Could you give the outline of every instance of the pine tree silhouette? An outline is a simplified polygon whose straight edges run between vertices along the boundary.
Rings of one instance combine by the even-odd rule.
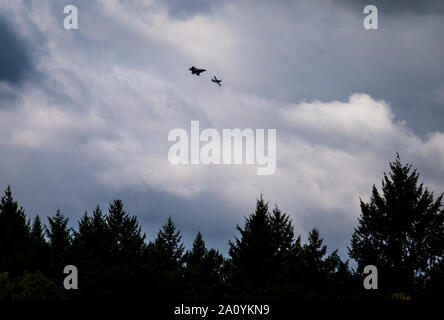
[[[93,212],[92,217],[88,216],[87,211],[83,216],[79,222],[78,232],[74,232],[73,247],[73,252],[75,253],[77,260],[81,260],[82,265],[87,265],[90,267],[96,267],[109,265],[112,261],[112,239],[110,230],[106,222],[106,218],[103,214],[101,209],[98,205]]]
[[[12,274],[16,274],[28,268],[29,267],[28,252],[30,241],[30,227],[23,209],[18,207],[18,203],[13,199],[11,189],[9,185],[5,191],[5,195],[1,198],[0,209],[0,271],[6,271]]]
[[[109,212],[106,218],[107,228],[108,226],[113,247],[111,252],[117,261],[136,261],[142,257],[146,247],[144,242],[146,235],[142,233],[141,229],[136,216],[130,217],[128,213],[123,210],[123,204],[121,200],[115,200],[109,207]],[[101,220],[101,213],[96,210],[96,214],[92,219],[92,225],[97,227],[103,228]]]
[[[378,269],[381,289],[392,294],[399,291],[409,293],[423,286],[430,275],[431,270],[444,258],[444,213],[442,207],[442,194],[435,200],[432,192],[419,183],[419,174],[416,169],[412,170],[411,165],[402,163],[398,154],[395,161],[390,164],[390,174],[385,174],[382,183],[382,195],[373,184],[372,197],[368,203],[361,201],[361,213],[358,226],[353,233],[349,255],[358,262],[358,272],[362,272],[365,265],[375,265]]]
[[[187,268],[192,268],[200,264],[202,264],[205,257],[208,251],[204,242],[202,234],[198,232],[194,241],[193,244],[192,250],[187,252],[186,254],[185,261],[186,259]]]
[[[59,208],[56,213],[53,217],[48,217],[49,227],[45,227],[46,229],[46,233],[49,239],[50,254],[51,260],[51,266],[54,274],[59,274],[58,278],[61,278],[63,269],[68,263],[71,252],[70,251],[72,238],[71,234],[71,230],[68,226],[69,219],[64,217]]]
[[[320,273],[322,270],[322,264],[323,258],[326,254],[327,250],[327,246],[323,244],[323,240],[320,236],[319,231],[315,228],[308,234],[308,243],[303,246],[304,259],[307,264],[308,268],[314,272],[312,273]]]
[[[203,239],[202,233],[198,232],[194,241],[193,244],[192,250],[187,252],[184,256],[184,259],[186,266],[185,272],[188,280],[192,282],[195,287],[200,285],[209,286],[220,285],[223,280],[222,270],[224,261],[223,256],[216,250],[212,249],[208,250]]]
[[[33,222],[30,235],[31,242],[30,247],[30,254],[29,258],[31,267],[30,268],[31,271],[37,271],[48,272],[49,249],[49,245],[45,238],[45,234],[43,225],[42,225],[40,217],[38,215],[34,218]]]
[[[273,245],[273,230],[271,224],[271,218],[268,209],[268,203],[266,203],[261,195],[256,204],[256,208],[255,212],[245,219],[244,229],[237,225],[237,229],[240,234],[240,238],[235,238],[235,242],[229,242],[229,254],[231,258],[231,262],[234,267],[233,271],[238,281],[242,281],[247,287],[254,288],[258,286],[265,286],[270,279],[272,259],[275,252]]]
[[[231,259],[228,264],[229,268],[229,276],[231,283],[240,284],[243,288],[239,290],[246,290],[252,293],[267,290],[274,290],[285,285],[294,269],[295,258],[299,248],[300,242],[295,241],[294,236],[294,230],[290,218],[287,214],[282,214],[277,205],[274,209],[272,215],[268,211],[268,203],[266,203],[261,195],[256,204],[256,208],[255,212],[245,219],[245,224],[243,228],[237,226],[237,229],[240,234],[240,238],[235,238],[235,242],[229,242],[230,247],[229,252]]]
[[[176,227],[173,222],[171,217],[169,217],[167,222],[158,233],[156,238],[151,247],[159,265],[167,270],[171,271],[180,272],[183,266],[183,257],[184,247],[182,243],[182,236],[180,235],[180,231],[176,231]]]
[[[155,240],[148,245],[147,256],[147,263],[148,273],[151,279],[150,281],[151,287],[156,288],[149,293],[153,295],[157,298],[166,299],[169,301],[177,300],[183,298],[184,286],[184,259],[183,255],[185,249],[182,243],[182,237],[176,227],[171,217],[169,217],[167,222],[159,231]]]

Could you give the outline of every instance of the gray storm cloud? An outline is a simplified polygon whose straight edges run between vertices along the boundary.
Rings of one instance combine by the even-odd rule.
[[[0,15],[0,41],[2,49],[0,51],[0,82],[3,81],[16,85],[23,81],[32,66],[30,54],[20,35],[16,33],[12,26],[8,22],[4,16]]]

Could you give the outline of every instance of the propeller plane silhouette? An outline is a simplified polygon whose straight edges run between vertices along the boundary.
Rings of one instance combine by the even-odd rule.
[[[217,79],[215,75],[212,80],[211,78],[211,80],[213,83],[217,83],[221,88],[221,85],[222,79]]]

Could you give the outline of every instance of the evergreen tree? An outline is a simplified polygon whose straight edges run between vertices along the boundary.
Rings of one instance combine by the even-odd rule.
[[[95,256],[102,264],[106,264],[110,261],[112,252],[111,244],[113,240],[112,234],[100,207],[98,205],[92,214],[91,225],[91,233],[90,231],[87,247],[90,248],[90,253]],[[121,243],[123,250],[130,246],[126,243],[135,243],[134,248],[135,253],[139,251],[139,247],[143,247],[144,238],[141,234],[141,230],[135,217],[131,222],[131,226],[126,229],[128,235],[123,235]],[[131,238],[127,242],[127,238]]]
[[[304,260],[307,265],[308,269],[314,274],[318,274],[322,272],[322,267],[323,258],[326,254],[327,250],[327,246],[323,244],[323,240],[320,236],[319,232],[315,227],[309,234],[308,239],[308,243],[303,246],[303,250]]]
[[[109,207],[109,213],[106,218],[107,227],[109,231],[109,235],[113,246],[112,251],[114,257],[119,261],[126,261],[130,260],[135,261],[142,257],[145,250],[145,242],[144,242],[146,235],[142,233],[141,229],[136,216],[130,217],[128,213],[123,210],[123,204],[121,200],[115,200]],[[102,223],[102,217],[101,212],[96,212],[92,219],[92,227],[102,229],[106,227]]]
[[[294,229],[290,219],[289,215],[280,213],[282,212],[280,210],[276,205],[271,216],[271,224],[273,239],[273,244],[278,255],[284,256],[290,252],[294,244],[295,239],[294,236]]]
[[[171,300],[178,299],[184,299],[185,282],[184,275],[184,247],[182,243],[182,237],[176,227],[171,217],[169,217],[167,222],[159,231],[155,240],[148,245],[146,264],[145,264],[148,283],[150,287],[155,288],[149,294],[158,298],[160,297]]]
[[[28,260],[30,237],[30,228],[29,223],[26,219],[25,213],[22,207],[18,208],[18,203],[13,199],[11,189],[9,185],[5,191],[5,195],[1,198],[0,209],[0,271],[6,271],[12,273],[17,273],[24,270],[29,267]]]
[[[334,250],[323,262],[324,266],[324,273],[326,277],[326,285],[327,283],[326,293],[329,297],[337,299],[351,299],[357,287],[361,288],[362,284],[360,279],[359,284],[356,280],[349,266],[348,260],[344,262],[338,255],[338,250]]]
[[[224,282],[224,278],[223,269],[225,260],[222,255],[219,251],[212,248],[208,250],[204,258],[203,263],[203,274],[205,274],[207,283],[210,283],[215,285]]]
[[[292,248],[289,260],[290,266],[286,268],[287,272],[285,274],[286,280],[294,286],[289,291],[298,298],[307,299],[336,299],[347,298],[353,283],[352,275],[348,265],[348,261],[343,262],[338,254],[338,250],[333,251],[330,255],[327,255],[327,248],[317,229],[313,228],[309,233],[307,241],[303,246],[301,243],[301,237],[298,237]]]
[[[184,247],[182,243],[182,237],[179,230],[176,231],[176,227],[171,217],[169,217],[166,224],[162,228],[158,233],[156,238],[154,242],[151,246],[152,250],[151,250],[158,264],[167,270],[171,271],[178,272],[182,269],[183,261],[183,257]]]
[[[47,267],[49,256],[49,245],[45,239],[44,228],[38,215],[36,215],[33,221],[30,236],[30,242],[31,240],[30,249],[30,263],[32,271],[48,271]]]
[[[76,259],[85,265],[88,265],[92,267],[97,267],[101,265],[105,266],[109,265],[112,259],[112,242],[111,233],[106,222],[106,218],[103,214],[101,209],[98,205],[93,212],[91,217],[89,217],[86,211],[79,222],[78,232],[74,232],[73,249],[76,255]]]
[[[193,244],[192,250],[187,252],[185,256],[185,260],[187,265],[187,268],[191,268],[191,269],[198,265],[202,263],[208,251],[204,242],[202,234],[198,232],[194,241]]]
[[[378,269],[380,287],[392,293],[402,291],[410,291],[423,286],[425,281],[429,278],[431,270],[444,258],[444,212],[442,208],[442,194],[435,200],[432,192],[428,191],[422,184],[418,184],[419,174],[416,169],[412,170],[411,165],[402,163],[398,154],[395,161],[390,164],[390,174],[385,174],[382,183],[382,195],[373,184],[371,200],[367,204],[361,200],[361,214],[358,225],[353,234],[349,251],[350,256],[358,262],[358,272],[361,272],[366,265],[375,265]]]
[[[31,230],[31,240],[36,243],[41,244],[47,243],[46,242],[44,236],[44,232],[43,225],[42,225],[40,217],[37,215],[36,215],[33,221],[32,227]]]
[[[78,233],[76,230],[74,233],[75,236],[80,238],[85,237],[86,237],[92,232],[91,219],[86,210],[85,212],[80,220],[79,219],[78,226],[79,224]]]
[[[212,249],[208,250],[203,239],[202,234],[198,232],[194,241],[193,244],[192,250],[187,252],[184,257],[184,260],[186,264],[186,274],[190,281],[194,282],[194,286],[199,285],[219,285],[222,281],[222,268],[224,260],[221,254],[216,250]]]
[[[287,281],[290,276],[289,272],[293,267],[295,262],[293,258],[297,258],[300,242],[295,242],[294,232],[294,228],[290,219],[289,215],[281,213],[280,209],[276,205],[271,216],[271,224],[272,232],[273,250],[274,254],[273,258],[273,262],[271,267],[272,271],[271,275],[274,282],[281,284]]]
[[[299,272],[302,277],[300,280],[305,298],[313,298],[317,299],[323,297],[325,293],[325,289],[329,286],[328,277],[325,267],[324,257],[327,252],[327,246],[323,244],[323,239],[321,238],[318,230],[315,228],[309,233],[307,243],[302,246],[302,251],[300,257],[302,259],[303,267]]]
[[[231,258],[231,262],[234,266],[233,275],[239,279],[237,281],[245,280],[247,286],[254,287],[260,285],[266,285],[270,279],[272,260],[275,253],[273,241],[273,230],[271,224],[271,217],[268,211],[268,203],[266,203],[261,195],[256,204],[256,208],[255,212],[245,219],[244,229],[237,225],[237,229],[240,234],[240,238],[235,237],[235,242],[229,242],[229,254]]]
[[[271,214],[268,211],[268,203],[266,203],[261,195],[256,204],[256,208],[255,212],[245,219],[245,224],[243,228],[237,226],[237,229],[240,234],[240,238],[235,238],[235,242],[229,242],[230,247],[229,252],[231,258],[229,272],[232,283],[239,283],[244,289],[252,292],[260,290],[276,290],[287,284],[295,269],[296,257],[301,248],[299,248],[300,242],[295,241],[294,236],[294,230],[290,218],[287,214],[282,214],[277,205]]]
[[[56,213],[53,217],[48,217],[49,227],[46,227],[46,232],[49,239],[50,252],[52,263],[52,268],[56,268],[53,272],[62,274],[63,267],[68,264],[70,254],[71,240],[71,229],[67,227],[69,219],[64,217],[61,213],[59,208]]]

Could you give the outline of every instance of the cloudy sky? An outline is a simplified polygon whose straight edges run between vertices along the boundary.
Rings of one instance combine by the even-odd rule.
[[[74,224],[86,210],[91,211],[97,203],[104,207],[115,198],[122,199],[130,213],[137,214],[148,239],[152,239],[170,214],[174,218],[188,246],[199,229],[209,245],[226,253],[228,240],[233,239],[236,224],[253,211],[259,194],[292,216],[297,234],[305,235],[315,225],[332,249],[339,248],[343,256],[359,214],[359,198],[368,200],[372,183],[378,184],[396,152],[420,170],[422,180],[437,194],[444,191],[444,61],[444,7],[441,1],[372,1],[379,9],[379,30],[363,29],[363,1],[169,0],[112,0],[78,1],[17,0],[0,2],[0,187],[12,186],[15,196],[31,217],[53,215],[58,207]],[[189,129],[191,120],[199,120],[202,128],[277,129],[277,170],[273,176],[256,176],[256,165],[201,166],[172,166],[168,160],[168,132],[175,128]],[[79,9],[79,30],[63,29],[63,7],[70,3]],[[188,69],[192,64],[210,70],[199,77],[190,75]],[[220,89],[209,81],[214,74],[224,80]]]

